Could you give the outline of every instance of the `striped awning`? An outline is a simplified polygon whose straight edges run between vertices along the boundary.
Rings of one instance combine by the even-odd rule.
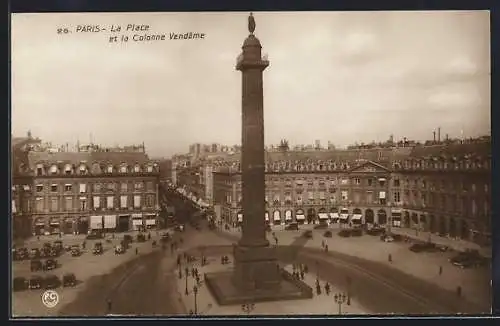
[[[330,218],[335,219],[335,218],[339,218],[339,213],[335,213],[337,212],[333,213],[330,213]]]
[[[360,214],[353,214],[351,219],[354,220],[358,220],[362,219],[362,215]]]
[[[327,213],[318,213],[319,220],[320,219],[328,219],[329,217]]]

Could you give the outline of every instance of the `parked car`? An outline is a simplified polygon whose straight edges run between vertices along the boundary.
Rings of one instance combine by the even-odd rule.
[[[58,288],[61,284],[61,282],[59,278],[55,275],[49,275],[44,278],[43,283],[45,289],[53,289]]]
[[[28,259],[30,255],[28,249],[26,248],[18,248],[13,250],[13,259],[16,260],[23,260]]]
[[[439,250],[439,249],[434,243],[428,242],[424,242],[426,243],[416,243],[412,244],[409,248],[409,250],[416,253],[425,252],[434,252]]]
[[[459,253],[455,256],[450,259],[450,262],[455,266],[463,268],[478,267],[487,265],[489,261],[486,257],[481,256],[477,251],[473,250],[469,250],[464,252]]]
[[[380,236],[380,240],[386,242],[393,242],[394,240],[394,239],[391,235],[385,234],[384,234]]]
[[[103,246],[101,242],[98,242],[94,244],[94,246],[93,251],[92,251],[94,255],[101,255],[103,252]]]
[[[63,242],[61,240],[58,240],[54,241],[54,242],[52,247],[62,249],[63,247]]]
[[[146,237],[143,233],[139,233],[137,236],[137,242],[142,243],[146,241]]]
[[[28,281],[25,277],[15,277],[13,280],[13,291],[17,292],[18,291],[22,291],[28,289],[29,282]]]
[[[76,285],[77,283],[76,276],[72,273],[68,273],[64,275],[63,274],[62,283],[63,287],[72,287]]]
[[[125,249],[123,245],[118,245],[116,246],[115,247],[115,254],[123,254],[125,251]]]
[[[43,278],[40,276],[33,276],[29,279],[28,284],[28,288],[31,289],[39,289],[42,287],[43,283]]]
[[[39,256],[41,258],[46,258],[50,257],[51,249],[50,247],[45,247],[45,246],[41,248]]]
[[[299,230],[299,226],[298,223],[292,222],[294,223],[291,223],[285,226],[285,230]]]
[[[351,235],[351,234],[350,230],[344,229],[342,231],[341,229],[338,233],[339,236],[344,237],[350,237]]]
[[[78,257],[82,255],[82,251],[78,248],[73,247],[71,250],[71,256],[74,257]]]
[[[302,236],[306,238],[311,239],[313,238],[313,234],[311,230],[307,230],[303,232]]]
[[[47,261],[46,259],[44,266],[44,270],[51,270],[56,269],[58,265],[57,260],[53,259],[48,259]]]
[[[103,237],[102,232],[96,231],[90,231],[90,232],[86,237],[86,239],[91,240],[99,239],[103,239]]]
[[[40,260],[36,259],[32,260],[31,259],[30,266],[30,272],[39,271],[43,270],[44,267],[42,262]]]
[[[324,232],[323,236],[329,238],[333,237],[332,236],[332,231],[328,230]]]

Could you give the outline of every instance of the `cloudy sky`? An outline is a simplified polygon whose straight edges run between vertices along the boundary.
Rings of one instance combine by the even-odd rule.
[[[247,13],[225,13],[16,14],[12,15],[12,131],[14,136],[22,136],[30,129],[35,136],[57,144],[88,142],[91,134],[94,142],[108,145],[140,143],[144,141],[150,154],[164,156],[187,151],[188,144],[217,142],[230,145],[241,142],[241,73],[235,70],[236,58],[247,35]],[[324,144],[331,140],[338,147],[358,142],[385,141],[392,133],[397,141],[405,136],[412,139],[432,139],[432,131],[440,125],[442,135],[460,136],[462,129],[465,136],[483,135],[490,132],[490,46],[489,13],[485,11],[470,12],[361,12],[255,13],[256,33],[271,64],[264,73],[264,100],[266,143],[273,144],[286,137],[292,144],[309,144],[318,139]],[[148,24],[151,34],[166,34],[166,41],[110,43],[110,25]],[[168,40],[170,32],[201,32],[207,34],[204,40]],[[100,25],[109,31],[99,33],[76,33],[75,28],[79,25]],[[58,34],[56,29],[66,27],[74,31],[69,34]],[[112,34],[134,36],[132,32]]]

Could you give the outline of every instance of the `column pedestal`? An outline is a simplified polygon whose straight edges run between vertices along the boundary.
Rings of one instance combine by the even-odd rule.
[[[264,289],[268,290],[280,288],[281,280],[282,278],[276,256],[276,250],[271,247],[246,247],[236,246],[233,248],[234,266],[234,270],[232,278],[234,286],[243,291],[254,291],[260,289]]]

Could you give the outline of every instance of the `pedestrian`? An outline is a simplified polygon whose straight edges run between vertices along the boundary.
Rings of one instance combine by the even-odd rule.
[[[37,238],[38,242],[40,240],[40,236],[38,234]]]
[[[325,242],[323,239],[321,243],[322,248],[326,247],[325,246]]]
[[[148,240],[151,240],[151,233],[148,233]]]
[[[442,266],[439,266],[439,275],[442,275],[443,270]]]
[[[328,296],[330,293],[330,286],[328,282],[326,282],[325,287],[325,292]]]
[[[305,274],[309,273],[308,272],[308,266],[304,264],[304,265],[303,269]]]
[[[301,280],[304,280],[305,276],[305,274],[303,270],[300,271],[300,276]]]
[[[177,266],[180,266],[181,264],[181,257],[179,254],[177,257]]]
[[[325,248],[325,252],[328,252],[328,246],[326,243]]]
[[[137,256],[139,251],[137,247],[136,246],[135,251],[135,252]]]
[[[84,240],[82,244],[82,249],[85,249],[86,247],[86,241]]]
[[[111,312],[112,308],[112,301],[109,299],[107,299],[107,308],[108,314]]]
[[[392,256],[390,253],[388,256],[388,261],[391,262],[392,262]]]
[[[274,238],[276,246],[278,245],[278,238],[276,237]]]
[[[195,269],[193,266],[191,269],[191,276],[195,277],[196,273],[195,275]]]
[[[462,290],[461,286],[458,286],[457,289],[457,295],[459,298],[462,294]]]
[[[319,283],[316,285],[316,289],[317,295],[321,295],[321,285],[320,287]]]

